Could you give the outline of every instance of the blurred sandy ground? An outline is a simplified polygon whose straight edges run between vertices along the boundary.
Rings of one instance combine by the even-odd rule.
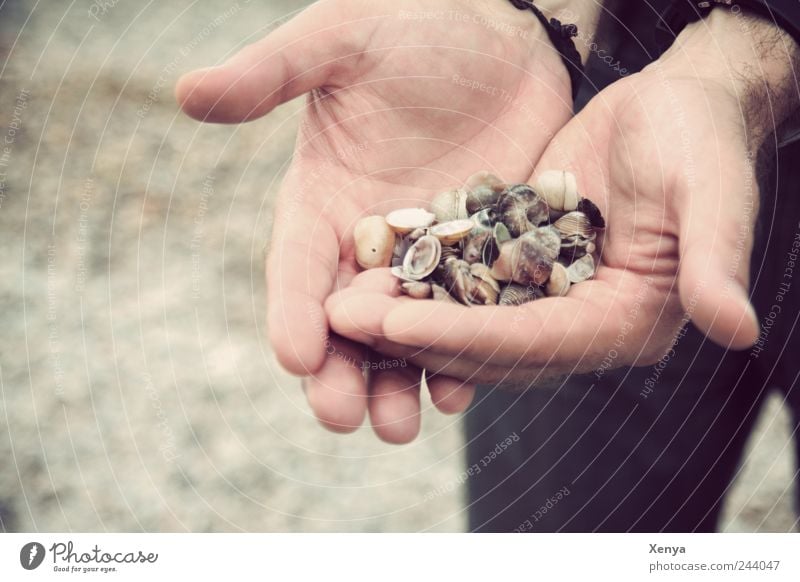
[[[345,438],[324,432],[309,415],[297,381],[279,370],[265,342],[262,249],[268,236],[273,195],[291,152],[301,102],[285,105],[264,120],[238,127],[202,126],[178,114],[171,89],[180,72],[215,63],[260,37],[302,3],[278,0],[136,2],[108,0],[76,3],[6,1],[0,10],[0,56],[5,61],[0,82],[0,139],[12,139],[0,162],[3,177],[0,213],[0,304],[3,320],[0,355],[0,530],[219,531],[462,531],[466,526],[462,489],[455,486],[462,470],[463,441],[459,420],[425,410],[422,437],[405,448],[380,443],[367,428]],[[753,442],[755,446],[728,506],[728,530],[787,530],[793,523],[787,487],[793,472],[785,412],[773,401]]]

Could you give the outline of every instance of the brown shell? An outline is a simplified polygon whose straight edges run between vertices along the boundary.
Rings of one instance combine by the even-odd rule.
[[[507,187],[503,181],[487,171],[481,171],[468,178],[464,185],[467,192],[466,207],[469,214],[471,215],[483,209],[489,208],[495,205],[499,196]]]
[[[535,300],[544,297],[542,290],[538,287],[530,285],[526,286],[513,283],[503,288],[499,297],[499,305],[512,306],[521,305]]]
[[[526,184],[516,184],[500,196],[496,205],[496,217],[507,226],[511,236],[518,237],[537,226],[549,220],[549,209],[546,201]]]
[[[586,238],[590,238],[594,236],[594,230],[591,222],[588,216],[582,212],[577,211],[573,211],[567,213],[557,220],[553,225],[561,233],[562,237],[569,237],[577,235]]]

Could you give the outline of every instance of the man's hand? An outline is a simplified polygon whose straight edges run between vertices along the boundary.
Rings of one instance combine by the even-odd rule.
[[[352,232],[357,219],[369,214],[384,214],[394,208],[425,205],[434,194],[485,167],[510,180],[526,180],[552,135],[567,121],[573,108],[568,73],[536,18],[503,0],[373,1],[325,0],[314,5],[258,43],[248,47],[221,66],[195,71],[182,78],[175,93],[183,108],[192,117],[205,121],[231,123],[255,119],[296,96],[312,92],[304,112],[294,158],[282,185],[267,266],[269,334],[277,358],[291,372],[309,377],[304,385],[311,407],[325,426],[344,433],[360,426],[368,407],[378,436],[395,443],[411,440],[419,430],[419,368],[396,366],[391,362],[365,380],[362,370],[380,362],[364,345],[331,334],[323,304],[330,294],[349,285],[356,273]],[[463,411],[472,398],[472,386],[436,375],[428,383],[434,403],[445,412]]]
[[[608,221],[602,244],[602,264],[594,280],[574,286],[567,297],[540,300],[521,307],[464,307],[430,301],[415,301],[397,296],[396,284],[378,272],[358,275],[350,288],[329,299],[327,306],[334,331],[366,343],[385,353],[400,354],[429,369],[468,381],[513,383],[528,387],[551,377],[622,366],[653,364],[667,352],[682,324],[689,319],[715,342],[734,349],[748,348],[758,336],[758,324],[747,294],[752,233],[758,206],[758,188],[754,174],[755,156],[763,141],[797,106],[792,70],[798,49],[794,41],[766,21],[718,9],[706,20],[689,27],[669,53],[639,74],[616,82],[604,91],[558,133],[537,166],[537,171],[566,168],[578,175],[579,190],[599,205]]]

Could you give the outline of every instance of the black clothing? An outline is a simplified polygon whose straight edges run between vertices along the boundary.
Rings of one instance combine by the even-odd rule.
[[[480,389],[466,419],[468,438],[468,467],[477,464],[480,470],[468,479],[471,531],[645,531],[715,531],[722,501],[738,468],[743,448],[768,392],[780,389],[792,413],[796,440],[800,426],[800,255],[793,271],[787,271],[793,253],[800,247],[800,142],[781,149],[761,188],[761,203],[751,270],[754,301],[763,332],[756,350],[728,353],[690,327],[675,347],[675,355],[665,367],[624,368],[598,376],[572,377],[564,385],[512,394],[490,387]],[[620,22],[615,23],[604,50],[631,72],[636,71],[659,55],[655,34],[651,33],[667,2],[629,2]],[[575,105],[579,107],[621,74],[593,51],[586,68],[587,76]],[[512,434],[520,439],[487,462],[486,455]]]

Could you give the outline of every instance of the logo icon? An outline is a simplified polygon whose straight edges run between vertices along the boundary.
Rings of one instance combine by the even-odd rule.
[[[37,542],[29,542],[23,546],[20,552],[20,562],[23,568],[27,570],[33,570],[40,566],[45,557],[45,549],[43,545]]]

